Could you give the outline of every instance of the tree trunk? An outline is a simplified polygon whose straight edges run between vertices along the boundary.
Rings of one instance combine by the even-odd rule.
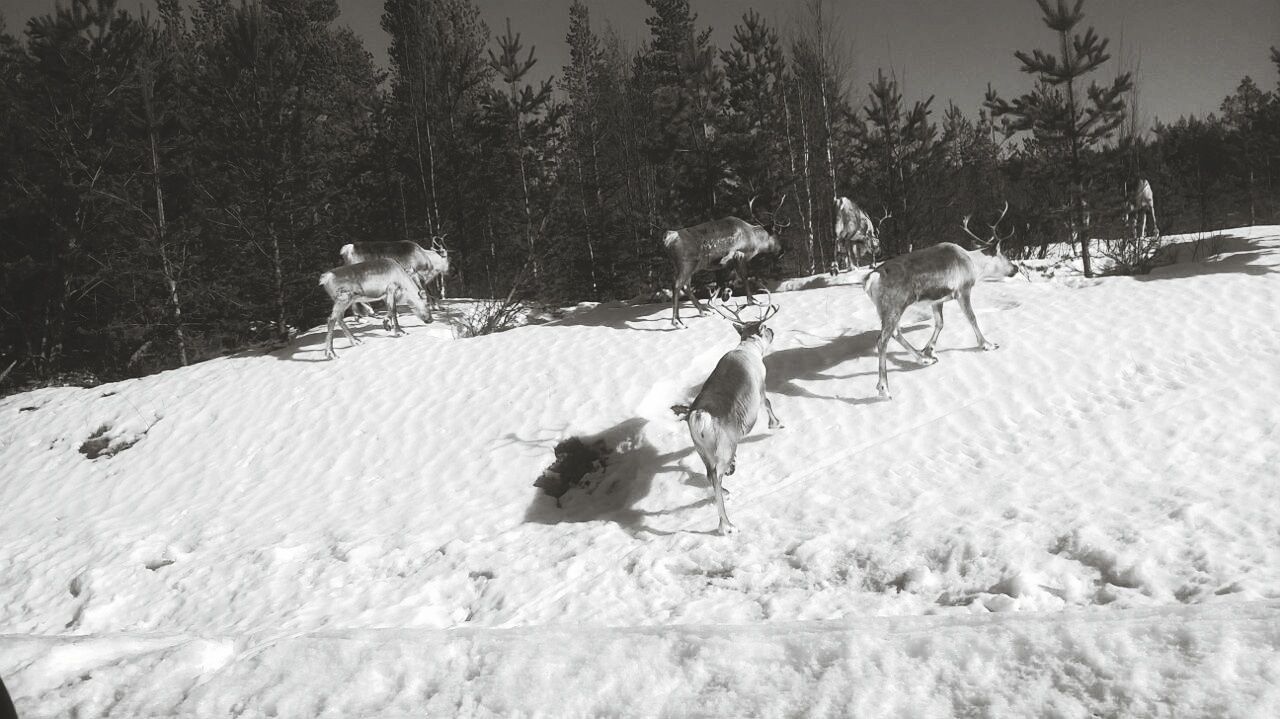
[[[188,361],[182,315],[182,306],[178,289],[176,269],[168,256],[166,246],[168,239],[163,191],[160,179],[160,166],[157,136],[158,129],[152,94],[154,87],[150,82],[145,82],[143,89],[143,99],[148,127],[148,136],[150,148],[150,160],[156,212],[156,231],[162,271],[169,293],[174,323],[174,332],[181,366],[188,366]]]
[[[817,272],[816,268],[826,266],[825,254],[821,243],[816,241],[816,233],[814,227],[814,217],[812,195],[811,150],[803,99],[802,96],[799,103],[799,115],[802,150],[802,165],[806,203],[804,215],[811,245],[816,248],[818,255],[816,267],[811,259],[810,274]]]
[[[783,96],[787,146],[790,168],[792,177],[797,176],[796,156],[791,128],[791,118],[789,96],[785,92]],[[807,244],[807,252],[809,260],[808,273],[815,274],[815,251],[813,234],[807,223],[804,213],[801,212],[802,223],[805,225],[808,239]],[[796,207],[800,207],[799,200]]]

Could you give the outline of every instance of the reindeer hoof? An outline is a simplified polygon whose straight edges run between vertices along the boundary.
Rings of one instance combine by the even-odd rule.
[[[728,522],[723,522],[719,525],[718,532],[722,536],[728,536],[739,533],[736,526]]]
[[[881,387],[883,388],[878,388],[879,394],[879,398],[882,400],[891,400],[892,396],[887,388]]]
[[[327,351],[323,354],[326,360],[331,360],[336,359],[337,356],[335,352]]]
[[[769,425],[769,429],[781,429],[785,428],[785,425],[779,421],[780,422],[771,422]]]
[[[920,362],[922,366],[929,366],[938,363],[938,358],[931,354],[924,354],[921,359]]]
[[[992,342],[984,342],[980,347],[985,351],[990,351],[995,350],[999,348],[999,344]]]

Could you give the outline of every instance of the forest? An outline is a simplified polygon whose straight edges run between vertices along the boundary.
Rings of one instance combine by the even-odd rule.
[[[846,195],[883,222],[883,255],[962,238],[961,216],[989,217],[1008,201],[1013,254],[1032,257],[1049,243],[1079,242],[1083,256],[1110,251],[1089,238],[1125,236],[1124,199],[1140,177],[1151,181],[1164,234],[1280,221],[1280,50],[1270,49],[1277,74],[1227,87],[1218,113],[1146,126],[1141,121],[1141,77],[1088,22],[1082,0],[1026,3],[1044,21],[1037,35],[1011,39],[1009,60],[1035,79],[1029,92],[996,87],[972,101],[978,112],[906,97],[893,72],[881,69],[865,87],[850,86],[848,43],[836,34],[826,0],[795,2],[787,27],[774,27],[753,10],[742,15],[725,47],[717,47],[688,0],[648,0],[647,33],[636,48],[574,1],[566,18],[570,61],[547,79],[517,26],[487,27],[474,0],[386,0],[381,24],[390,37],[389,68],[379,68],[356,35],[342,24],[335,0],[158,0],[154,14],[127,10],[112,0],[67,0],[15,30],[0,20],[0,379],[0,391],[52,382],[97,382],[145,374],[288,338],[323,321],[331,306],[316,282],[348,241],[405,239],[447,246],[452,268],[445,285],[450,297],[521,298],[551,305],[648,297],[670,282],[671,267],[658,240],[664,231],[716,218],[775,211],[787,221],[782,257],[759,257],[759,273],[773,277],[823,272],[834,255],[834,199]]]

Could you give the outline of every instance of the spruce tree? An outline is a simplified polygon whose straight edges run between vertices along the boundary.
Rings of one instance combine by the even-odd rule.
[[[1098,36],[1091,26],[1082,34],[1075,32],[1085,17],[1082,10],[1084,0],[1078,0],[1070,7],[1062,0],[1051,6],[1050,0],[1036,0],[1044,14],[1043,21],[1058,37],[1057,54],[1040,50],[1014,52],[1023,72],[1036,76],[1038,81],[1035,89],[1008,102],[989,89],[985,104],[996,118],[1005,118],[1009,131],[1029,131],[1041,142],[1061,143],[1066,151],[1070,204],[1070,223],[1081,239],[1081,251],[1086,276],[1092,275],[1088,238],[1084,231],[1085,153],[1113,133],[1125,119],[1123,94],[1131,88],[1131,74],[1122,73],[1106,86],[1090,83],[1087,89],[1082,86],[1083,78],[1101,67],[1111,57],[1107,52],[1108,40]]]

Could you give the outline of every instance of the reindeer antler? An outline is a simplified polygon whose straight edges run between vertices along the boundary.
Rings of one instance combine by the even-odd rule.
[[[971,215],[964,215],[962,219],[962,229],[982,247],[985,247],[988,243],[988,241],[983,240],[970,231],[968,225]]]
[[[998,252],[999,252],[1001,243],[1013,236],[1016,231],[1016,227],[1011,229],[1009,233],[1002,237],[998,233],[997,228],[1008,212],[1009,204],[1006,199],[1001,213],[994,224],[990,225],[992,232],[992,239]]]
[[[762,287],[766,294],[766,306],[764,310],[762,310],[760,319],[756,321],[761,324],[765,322],[777,313],[779,309],[779,306],[772,303],[771,297],[771,293],[766,287]]]
[[[742,319],[739,314],[740,310],[734,310],[726,304],[717,305],[709,303],[709,306],[719,314],[725,318],[736,324],[747,324],[747,321]]]
[[[878,232],[884,221],[893,217],[893,215],[886,205],[882,205],[883,214],[881,218],[875,222],[876,228]]]
[[[997,230],[998,226],[1008,212],[1009,204],[1006,199],[1003,208],[995,223],[989,225],[992,231],[992,235],[989,239],[985,240],[978,237],[969,230],[968,225],[971,215],[964,215],[962,221],[962,227],[964,231],[978,243],[981,249],[985,249],[994,245],[999,250],[1000,243],[1009,238],[1016,232],[1016,228],[1003,237],[999,236]]]

